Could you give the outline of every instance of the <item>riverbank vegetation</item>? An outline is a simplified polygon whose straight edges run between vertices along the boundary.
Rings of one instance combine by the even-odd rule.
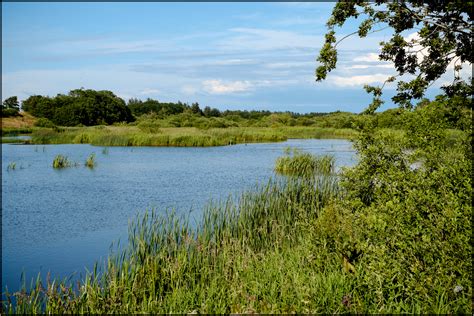
[[[438,101],[416,108],[411,119],[405,122],[406,134],[390,133],[373,127],[371,120],[365,123],[355,143],[361,161],[356,167],[344,170],[336,176],[323,172],[309,178],[305,168],[292,168],[292,177],[270,180],[268,184],[241,195],[239,199],[209,204],[198,227],[191,226],[188,218],[178,218],[173,212],[164,214],[153,210],[138,216],[130,226],[128,247],[112,254],[77,284],[48,280],[44,285],[39,278],[37,283],[15,294],[16,304],[9,293],[4,306],[5,312],[92,313],[118,312],[123,313],[151,312],[156,313],[335,313],[472,313],[472,232],[471,228],[472,168],[472,125],[457,130],[453,138],[450,124],[438,112]],[[289,158],[301,156],[305,153],[297,152]]]
[[[371,115],[342,112],[301,114],[288,112],[250,111],[221,111],[206,107],[202,111],[197,103],[190,105],[183,103],[163,103],[150,99],[146,101],[131,100],[121,115],[112,116],[109,112],[115,107],[126,103],[109,91],[80,90],[72,90],[68,96],[60,95],[54,98],[33,96],[23,102],[23,108],[33,111],[39,118],[33,117],[29,112],[20,112],[19,116],[2,119],[2,135],[32,134],[32,138],[29,143],[42,144],[87,143],[102,146],[216,146],[252,142],[268,142],[281,141],[291,138],[353,138],[362,124],[369,120],[377,128],[403,133],[406,121],[413,115],[412,111],[405,109],[391,109]],[[440,99],[439,115],[448,121],[454,129],[461,128],[470,122],[468,109]],[[92,104],[90,110],[98,115],[102,113],[104,118],[91,118],[86,122],[79,116],[75,117],[77,112],[90,118],[87,111],[70,111],[70,119],[74,124],[56,118],[62,111],[60,106],[49,108],[50,103],[60,100],[65,108],[76,107],[88,108],[84,104]],[[124,114],[130,112],[132,117]],[[106,103],[114,101],[112,105]]]

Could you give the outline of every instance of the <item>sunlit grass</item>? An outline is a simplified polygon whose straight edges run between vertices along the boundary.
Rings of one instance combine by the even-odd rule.
[[[99,126],[89,127],[55,129],[41,129],[33,133],[32,142],[36,144],[60,144],[71,143],[75,144],[86,143],[99,146],[177,146],[196,147],[221,146],[245,143],[285,141],[289,138],[348,138],[356,133],[351,130],[324,129],[307,127],[288,127],[280,128],[258,127],[238,127],[202,129],[191,127],[165,127],[158,130],[151,130],[147,128],[132,126]]]
[[[275,171],[281,174],[294,176],[307,177],[313,177],[319,175],[329,175],[334,173],[335,161],[334,157],[329,155],[323,155],[319,156],[304,152],[296,148],[288,148],[285,149],[285,155],[278,158],[275,164]]]

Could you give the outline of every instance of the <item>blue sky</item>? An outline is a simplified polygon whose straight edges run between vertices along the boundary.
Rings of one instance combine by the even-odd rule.
[[[2,3],[2,99],[16,94],[22,100],[31,95],[38,94],[51,96],[81,87],[100,90],[110,90],[126,100],[133,97],[143,99],[150,98],[166,101],[198,102],[202,105],[222,109],[259,109],[301,112],[326,112],[338,110],[361,112],[371,100],[362,89],[364,83],[377,84],[394,73],[392,64],[377,60],[378,42],[389,39],[390,31],[375,33],[364,39],[353,37],[346,39],[339,47],[338,68],[330,74],[325,82],[315,83],[314,71],[317,66],[316,58],[323,41],[327,20],[335,3],[74,3]],[[355,30],[358,21],[353,21],[337,31],[339,38]],[[393,87],[388,86],[385,99],[393,94]],[[388,101],[385,108],[394,106]]]

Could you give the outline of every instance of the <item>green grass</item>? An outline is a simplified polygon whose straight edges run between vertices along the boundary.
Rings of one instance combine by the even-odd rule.
[[[3,127],[1,130],[1,135],[4,136],[14,136],[22,134],[29,134],[34,133],[32,132],[36,130],[36,128],[24,127],[17,127],[19,128],[11,127]]]
[[[289,147],[285,149],[285,156],[279,157],[276,162],[275,167],[275,171],[281,174],[286,175],[305,177],[313,177],[319,175],[330,175],[334,172],[335,157],[328,155],[317,156],[302,151],[296,148],[291,149]]]
[[[356,133],[351,130],[343,130],[302,127],[269,128],[265,127],[240,127],[218,128],[200,129],[192,127],[168,128],[161,128],[157,131],[135,126],[97,126],[93,127],[80,127],[48,129],[39,129],[32,134],[32,144],[63,144],[70,143],[74,144],[87,143],[99,146],[174,146],[199,147],[233,145],[242,143],[271,142],[285,141],[289,138],[347,138]]]

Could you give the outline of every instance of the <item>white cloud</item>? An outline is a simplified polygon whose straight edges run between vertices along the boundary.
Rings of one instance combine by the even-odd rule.
[[[249,51],[264,50],[287,49],[293,49],[310,48],[315,51],[324,42],[324,37],[320,35],[309,35],[301,34],[296,32],[270,29],[248,28],[234,28],[230,30],[233,34],[219,43],[218,48],[226,50],[245,50]]]
[[[383,83],[389,76],[384,74],[376,74],[372,75],[368,75],[350,76],[345,77],[339,76],[329,76],[328,78],[329,82],[341,87],[361,86],[365,84]]]
[[[207,92],[211,94],[224,94],[240,92],[245,92],[251,90],[254,86],[248,81],[239,81],[227,82],[225,83],[220,80],[206,80],[202,82],[203,85],[203,89]]]
[[[374,53],[370,53],[360,56],[358,56],[353,59],[353,61],[358,62],[377,62],[379,61],[379,57],[378,54]]]
[[[187,95],[192,95],[196,94],[199,90],[198,88],[192,85],[185,85],[180,88],[181,92]]]
[[[143,90],[140,93],[140,95],[148,95],[157,94],[161,93],[161,91],[157,89],[153,89],[147,88]]]
[[[391,64],[382,63],[384,64],[357,64],[350,66],[344,68],[349,69],[361,69],[378,68],[382,68],[393,69],[394,67],[394,65],[390,63]]]
[[[207,64],[212,65],[226,66],[231,65],[249,65],[254,64],[257,62],[255,60],[251,59],[242,59],[236,58],[234,59],[218,60],[214,62],[210,62]]]

